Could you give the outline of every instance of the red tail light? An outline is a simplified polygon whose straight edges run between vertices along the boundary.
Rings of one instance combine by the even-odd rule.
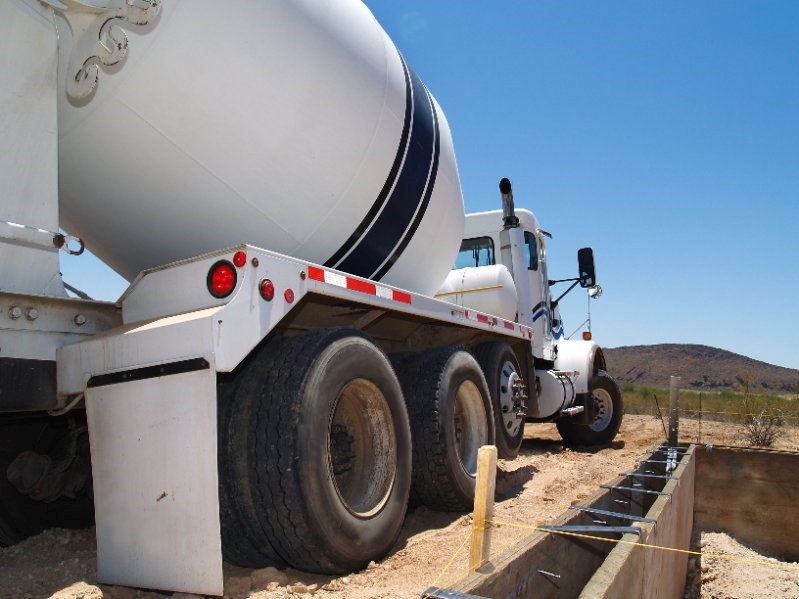
[[[233,257],[233,262],[236,267],[240,268],[244,266],[246,262],[246,256],[245,252],[241,251],[237,251]]]
[[[262,279],[259,284],[259,292],[263,299],[267,301],[271,301],[274,297],[275,293],[275,289],[274,285],[271,280],[267,279]]]
[[[207,287],[212,296],[219,298],[224,298],[231,294],[235,287],[237,282],[237,275],[236,270],[233,264],[226,260],[220,260],[213,265],[209,271],[207,278]]]

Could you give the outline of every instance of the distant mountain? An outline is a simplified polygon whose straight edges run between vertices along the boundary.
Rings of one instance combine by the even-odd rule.
[[[609,373],[618,381],[664,388],[669,388],[671,375],[682,376],[681,387],[688,388],[714,390],[740,390],[746,376],[750,377],[752,391],[758,393],[799,394],[799,370],[775,366],[721,349],[701,345],[683,344],[660,344],[656,345],[629,346],[604,349]]]

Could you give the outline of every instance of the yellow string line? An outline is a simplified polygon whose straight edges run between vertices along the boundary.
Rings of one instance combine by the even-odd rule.
[[[773,568],[795,570],[799,571],[799,564],[792,564],[781,562],[776,563],[763,560],[754,560],[746,558],[741,558],[725,554],[705,553],[698,551],[661,546],[620,539],[618,540],[605,537],[596,536],[573,532],[555,530],[543,529],[538,526],[524,525],[511,522],[493,520],[489,522],[498,525],[503,525],[547,533],[551,533],[593,540],[624,544],[642,547],[692,555],[708,558],[715,558],[730,561],[734,561],[767,566]]]
[[[471,537],[472,533],[470,529],[468,534],[465,537],[463,541],[460,545],[434,581],[431,586],[435,588],[439,588],[438,584],[457,557],[463,549],[468,541]],[[422,598],[427,599],[431,596],[427,595]]]

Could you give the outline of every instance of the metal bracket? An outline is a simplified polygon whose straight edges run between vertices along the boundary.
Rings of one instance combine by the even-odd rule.
[[[653,452],[663,453],[664,452],[672,452],[684,454],[688,452],[689,448],[680,447],[676,446],[668,446],[660,445],[662,446],[657,446],[653,448]]]
[[[560,532],[582,534],[611,533],[616,534],[636,534],[640,537],[642,533],[641,529],[636,526],[613,526],[591,525],[571,525],[555,526],[546,525],[537,527],[541,530],[551,532]]]
[[[486,597],[452,591],[435,587],[430,587],[421,594],[422,599],[488,599]]]
[[[85,245],[79,237],[70,236],[40,228],[8,221],[0,220],[0,241],[33,248],[56,251],[60,249],[71,255],[79,255],[83,253]],[[76,244],[77,247],[71,247],[70,244]]]
[[[560,411],[561,416],[569,417],[585,412],[585,406],[574,406],[569,408],[564,409]]]
[[[639,522],[652,523],[656,523],[656,519],[628,514],[584,506],[573,505],[568,508],[591,514],[601,515]]]
[[[644,478],[652,478],[661,479],[674,480],[678,478],[673,476],[667,475],[661,475],[644,473],[630,472],[622,472],[619,476],[624,476]]]
[[[107,0],[103,5],[97,6],[98,2],[91,3],[78,0],[64,0],[52,5],[66,18],[72,31],[73,45],[67,70],[66,90],[68,95],[76,100],[88,97],[94,90],[98,81],[100,65],[112,66],[118,63],[125,57],[128,47],[127,35],[121,27],[119,21],[132,25],[146,25],[156,17],[161,7],[161,0],[127,0],[117,1]]]
[[[670,496],[672,493],[641,488],[637,488],[622,486],[616,486],[603,484],[601,487],[606,489],[623,491],[644,493],[662,495]]]

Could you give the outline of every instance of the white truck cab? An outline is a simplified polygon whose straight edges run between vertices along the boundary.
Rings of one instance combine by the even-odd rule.
[[[555,360],[555,348],[553,341],[563,337],[563,330],[560,321],[553,318],[550,307],[550,288],[548,282],[545,239],[548,234],[539,227],[536,217],[530,210],[520,209],[515,211],[522,234],[524,259],[515,269],[512,257],[512,244],[510,230],[503,227],[502,211],[498,210],[467,214],[463,240],[456,263],[456,268],[503,265],[516,280],[516,270],[529,291],[529,302],[516,304],[519,322],[528,321],[533,331],[533,354],[548,360]]]
[[[588,290],[589,297],[598,297],[602,290],[597,284],[592,248],[583,248],[578,251],[578,277],[551,281],[547,272],[546,238],[551,235],[541,228],[534,214],[528,209],[515,209],[510,181],[504,178],[500,183],[504,209],[466,214],[463,240],[454,267],[437,296],[462,306],[486,311],[528,326],[532,334],[529,346],[528,364],[523,367],[532,374],[519,376],[529,384],[527,391],[499,401],[497,420],[497,445],[502,453],[515,454],[523,434],[522,421],[556,421],[560,433],[566,441],[589,444],[606,443],[613,439],[620,425],[622,413],[621,395],[616,383],[607,375],[603,350],[588,336],[579,340],[566,340],[557,302],[578,285]],[[572,283],[559,297],[553,299],[552,285],[566,282]]]

